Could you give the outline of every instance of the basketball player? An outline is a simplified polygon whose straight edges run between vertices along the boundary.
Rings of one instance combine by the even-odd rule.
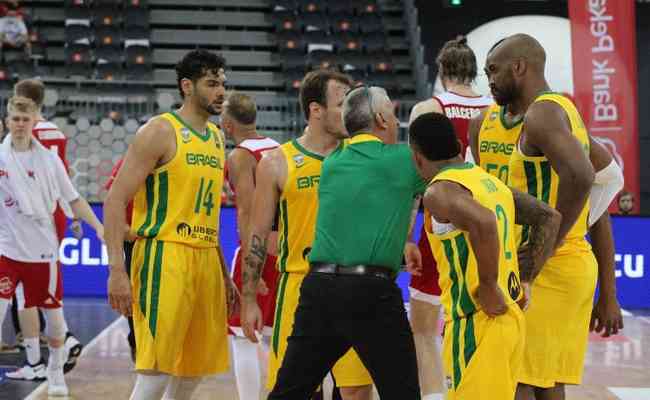
[[[287,339],[291,333],[302,282],[309,269],[308,257],[314,237],[318,203],[318,186],[323,159],[341,145],[346,135],[341,116],[343,100],[351,82],[347,76],[329,70],[316,70],[306,75],[301,84],[300,101],[309,129],[299,138],[291,141],[270,152],[260,162],[256,172],[256,184],[250,223],[250,237],[244,259],[242,303],[242,326],[245,334],[253,343],[258,341],[255,331],[262,331],[263,317],[257,301],[257,287],[265,261],[276,210],[279,206],[280,213],[278,246],[279,250],[278,265],[280,277],[270,356],[267,388],[273,388],[287,347]],[[372,379],[356,353],[350,350],[337,362],[332,371],[344,399],[369,399],[372,394]]]
[[[256,104],[252,98],[244,94],[234,92],[230,94],[224,103],[221,118],[221,128],[229,139],[233,140],[235,147],[229,154],[226,165],[226,178],[236,196],[237,216],[237,223],[241,245],[237,248],[232,265],[233,280],[241,292],[242,278],[241,247],[246,245],[246,240],[249,236],[250,219],[253,193],[255,186],[255,168],[264,155],[279,145],[275,140],[259,135],[256,130]],[[246,339],[241,328],[240,316],[236,314],[229,319],[229,326],[234,335],[233,342],[235,373],[240,400],[259,399],[261,387],[261,376],[266,376],[266,363],[259,365],[258,346]],[[258,293],[258,303],[262,311],[264,326],[263,334],[269,338],[272,329],[278,276],[275,266],[276,256],[268,253],[262,273],[263,293]],[[267,342],[261,340],[262,354],[267,355],[269,351]],[[272,244],[268,250],[273,252],[277,246]]]
[[[34,136],[43,146],[57,154],[68,171],[68,163],[66,159],[66,153],[67,139],[55,124],[43,118],[42,109],[45,92],[44,84],[40,80],[32,79],[26,79],[18,82],[14,87],[14,94],[31,99],[37,105],[37,121],[32,132]],[[24,296],[21,284],[16,289],[15,300],[12,305],[12,315],[15,311],[19,321],[16,333],[21,332],[24,338],[23,342],[28,361],[24,367],[14,372],[7,373],[7,377],[11,379],[28,380],[34,376],[29,370],[31,364],[41,359],[39,340],[39,324],[41,332],[44,328],[44,319],[41,311],[34,307],[24,310]],[[66,373],[73,369],[83,347],[76,337],[68,330],[67,323],[65,323],[66,337],[65,341],[66,359],[64,369]],[[67,219],[61,207],[57,206],[54,212],[54,218],[57,236],[59,243],[64,239],[67,225]],[[71,229],[79,240],[83,233],[79,219],[75,217],[72,220]]]
[[[521,267],[538,270],[553,251],[561,218],[559,213],[540,201],[525,193],[510,189],[497,179],[471,163],[464,163],[459,142],[454,133],[453,124],[444,116],[437,113],[428,113],[420,116],[409,127],[410,143],[420,176],[431,182],[424,196],[424,206],[430,216],[425,222],[427,235],[440,270],[441,299],[445,310],[446,324],[443,346],[443,360],[448,388],[447,399],[513,399],[524,345],[524,316],[516,303],[522,295],[519,279],[519,265],[515,239],[514,222],[531,225],[531,244],[526,250]]]
[[[526,343],[523,366],[519,379],[518,399],[528,399],[533,395],[538,399],[563,399],[565,394],[564,384],[581,384],[588,331],[597,274],[597,262],[585,237],[588,225],[589,196],[594,180],[594,169],[589,159],[590,149],[589,135],[576,108],[567,97],[550,92],[544,75],[545,51],[536,39],[524,34],[518,34],[509,37],[496,45],[488,54],[485,69],[495,101],[502,106],[507,105],[512,115],[524,115],[520,135],[512,150],[508,166],[508,185],[527,192],[557,209],[562,216],[555,252],[535,280],[535,271],[521,270],[522,281],[531,282],[533,297],[525,314],[527,327]],[[521,237],[526,238],[529,231],[525,226]]]
[[[589,330],[603,331],[603,336],[608,337],[624,327],[620,308],[616,296],[615,273],[615,253],[613,236],[609,214],[605,211],[609,205],[623,186],[623,175],[621,169],[604,146],[590,138],[590,160],[596,172],[594,184],[590,192],[589,231],[593,252],[597,259],[600,290],[600,295],[592,312],[592,320]],[[506,110],[508,106],[501,106],[495,103],[487,110],[470,122],[469,133],[472,161],[493,175],[498,177],[506,184],[510,156],[519,137],[523,120],[520,116],[513,116]]]
[[[125,157],[124,164],[104,201],[110,269],[108,292],[111,306],[127,317],[133,312],[137,348],[136,363],[137,378],[131,397],[138,400],[160,399],[167,388],[165,397],[171,399],[189,399],[203,376],[225,372],[228,368],[227,317],[227,301],[234,306],[235,290],[222,259],[219,247],[219,217],[225,155],[225,144],[221,132],[208,118],[221,112],[225,91],[225,61],[221,56],[202,50],[195,50],[186,54],[176,67],[178,87],[184,102],[179,110],[154,117],[140,128]],[[132,230],[137,237],[133,252],[132,287],[125,269],[123,249],[125,234],[125,208],[133,197],[134,201]]]
[[[36,104],[28,98],[15,96],[8,103],[10,135],[2,142],[0,154],[0,194],[4,200],[0,212],[0,322],[4,319],[9,300],[14,294],[19,283],[23,283],[25,308],[39,307],[45,310],[51,355],[45,372],[45,362],[39,357],[33,360],[31,352],[27,349],[28,368],[21,368],[18,372],[31,373],[26,379],[48,379],[48,394],[52,396],[68,396],[68,389],[64,379],[63,365],[65,361],[64,344],[66,332],[62,309],[62,284],[58,258],[59,244],[52,215],[57,203],[65,210],[68,216],[77,215],[87,222],[97,231],[98,237],[103,238],[103,227],[88,204],[74,189],[61,160],[37,141],[32,134],[38,111]],[[38,349],[38,325],[36,325],[35,345]]]
[[[412,275],[409,288],[410,296],[410,319],[417,351],[419,376],[423,400],[433,400],[442,396],[443,386],[439,352],[437,343],[440,302],[440,288],[438,284],[438,273],[428,240],[423,228],[420,235],[418,246],[422,255],[422,275]],[[444,43],[436,59],[442,84],[445,92],[415,105],[411,113],[410,122],[425,113],[434,112],[446,115],[451,121],[464,150],[467,146],[467,127],[470,119],[479,114],[481,109],[492,103],[491,98],[477,94],[471,87],[477,75],[477,64],[475,55],[464,36]]]

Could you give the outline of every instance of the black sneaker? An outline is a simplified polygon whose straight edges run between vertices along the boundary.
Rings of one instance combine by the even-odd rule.
[[[67,332],[64,344],[66,359],[64,366],[64,373],[70,372],[76,365],[77,360],[81,353],[83,346],[75,336],[71,333]]]

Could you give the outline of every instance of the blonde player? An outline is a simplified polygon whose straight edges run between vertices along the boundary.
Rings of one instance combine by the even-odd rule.
[[[303,136],[281,146],[262,159],[257,169],[255,193],[250,228],[251,237],[245,253],[243,276],[242,311],[242,326],[247,337],[256,342],[255,330],[262,330],[262,315],[256,300],[257,286],[267,250],[267,237],[271,231],[276,208],[280,209],[278,267],[281,272],[270,355],[268,389],[273,387],[287,347],[287,340],[291,332],[300,294],[300,286],[309,269],[307,258],[313,242],[318,204],[318,189],[323,158],[339,147],[346,136],[341,117],[343,99],[350,86],[348,77],[331,71],[320,70],[309,73],[303,80],[300,93],[302,107],[308,123],[308,129]],[[344,399],[369,399],[372,393],[372,380],[355,352],[350,351],[336,363],[332,371]]]
[[[558,212],[527,194],[508,188],[500,181],[473,164],[464,162],[451,122],[442,114],[428,113],[417,118],[409,128],[410,143],[420,176],[431,182],[424,196],[424,205],[430,216],[425,222],[427,235],[440,270],[441,301],[445,310],[446,322],[443,350],[443,362],[448,390],[446,399],[513,399],[516,390],[518,374],[522,360],[525,330],[524,318],[517,302],[522,296],[518,267],[537,272],[553,251],[561,217]],[[517,259],[514,222],[530,224],[532,245]]]
[[[105,212],[110,268],[108,295],[112,307],[125,315],[133,314],[137,348],[136,362],[137,380],[130,399],[160,399],[166,390],[165,399],[189,399],[203,376],[225,372],[228,368],[227,302],[232,305],[234,290],[219,248],[220,196],[224,179],[225,145],[221,131],[207,119],[221,112],[225,91],[225,59],[202,49],[187,53],[176,66],[178,85],[184,102],[179,110],[154,117],[139,130],[105,202]],[[133,252],[132,283],[128,278],[125,270],[123,253],[125,209],[130,199],[135,196],[132,229],[137,238]]]

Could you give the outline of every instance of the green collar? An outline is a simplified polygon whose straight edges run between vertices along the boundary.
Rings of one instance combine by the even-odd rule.
[[[303,147],[297,140],[298,139],[294,139],[293,138],[292,143],[296,149],[305,155],[306,155],[319,161],[323,161],[325,157],[321,155],[312,152]]]
[[[204,135],[200,134],[197,132],[178,115],[173,111],[169,113],[181,124],[185,127],[190,130],[190,132],[205,142],[206,142],[211,138],[212,134],[211,130],[206,125],[206,131]]]

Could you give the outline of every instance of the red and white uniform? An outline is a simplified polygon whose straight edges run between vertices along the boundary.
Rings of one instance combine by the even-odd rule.
[[[60,269],[57,261],[59,245],[53,218],[38,221],[21,213],[16,197],[11,188],[5,159],[0,157],[0,224],[0,292],[0,298],[12,298],[18,284],[22,282],[24,289],[24,307],[38,306],[46,308],[57,308],[61,306],[62,288]],[[79,197],[70,180],[63,164],[56,156],[52,155],[56,182],[63,201],[72,202]],[[17,153],[18,160],[26,171],[29,178],[34,179],[35,184],[48,175],[39,172],[39,168],[45,168],[41,165],[35,165],[35,156],[33,151]]]
[[[433,97],[444,111],[445,115],[450,119],[455,130],[457,136],[461,141],[463,145],[461,152],[463,155],[468,145],[468,130],[470,119],[479,115],[482,109],[493,103],[493,99],[486,96],[478,96],[472,97],[464,96],[451,92],[445,92],[441,94]],[[438,281],[439,276],[435,260],[432,254],[431,248],[423,227],[420,234],[420,238],[418,244],[422,257],[422,274],[419,276],[412,276],[409,288],[411,298],[418,300],[427,302],[434,305],[440,305],[440,301],[439,297],[441,293]]]
[[[55,152],[64,164],[67,172],[69,168],[66,157],[67,138],[54,123],[48,121],[42,120],[37,122],[32,131],[34,137],[38,139],[43,146]],[[55,222],[57,235],[59,242],[63,240],[67,226],[67,218],[58,205],[54,213]]]
[[[275,304],[279,274],[276,265],[276,261],[277,257],[267,254],[266,262],[263,268],[262,277],[268,289],[267,295],[257,295],[257,302],[261,309],[264,325],[264,334],[270,336],[274,321]],[[265,153],[279,146],[279,143],[272,139],[264,137],[247,139],[234,148],[244,149],[254,156],[257,162],[261,160]],[[235,252],[231,266],[233,266],[231,272],[233,280],[236,286],[241,292],[242,288],[242,252],[239,246]],[[240,315],[239,314],[231,316],[229,322],[230,329],[232,333],[238,336],[244,336],[241,326]],[[226,180],[228,177],[228,171],[226,168]],[[237,195],[231,184],[232,191]]]

